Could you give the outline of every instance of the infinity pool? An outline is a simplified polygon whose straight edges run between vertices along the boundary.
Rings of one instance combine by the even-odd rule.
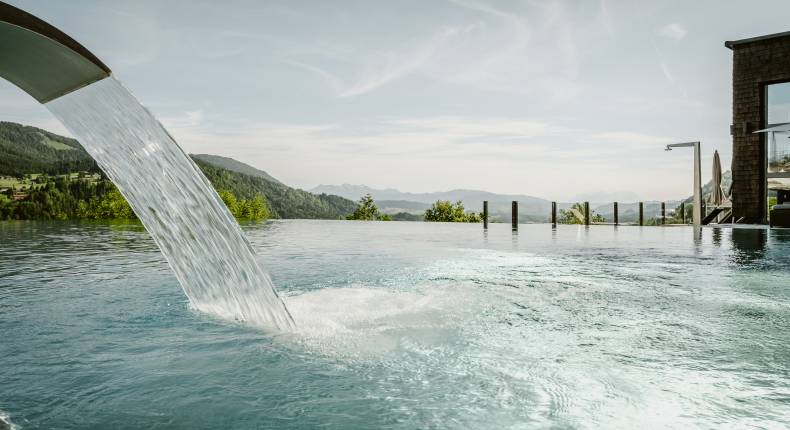
[[[138,224],[0,222],[0,414],[18,428],[366,428],[785,428],[790,421],[790,231],[706,229],[696,242],[690,228],[572,226],[523,225],[516,235],[506,225],[494,224],[486,234],[479,225],[387,222],[275,221],[244,226],[300,328],[294,333],[271,333],[211,318],[190,310],[181,289],[151,239]]]

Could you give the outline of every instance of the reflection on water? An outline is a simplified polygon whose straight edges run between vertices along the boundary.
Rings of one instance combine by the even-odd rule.
[[[756,262],[760,262],[764,255],[768,235],[767,230],[761,229],[733,229],[731,232],[731,237],[733,248],[733,261],[738,264],[748,266]]]
[[[713,228],[711,232],[711,233],[713,244],[717,246],[721,246],[722,242],[722,229],[720,228]]]
[[[506,224],[493,224],[486,233],[479,226],[432,223],[368,223],[336,221],[279,221],[243,226],[257,252],[271,263],[273,280],[301,323],[295,332],[276,336],[190,311],[176,281],[148,234],[136,224],[0,222],[0,411],[23,428],[548,428],[783,428],[790,410],[787,400],[790,347],[790,237],[786,231],[703,229],[699,242],[688,228],[521,225],[516,236]]]

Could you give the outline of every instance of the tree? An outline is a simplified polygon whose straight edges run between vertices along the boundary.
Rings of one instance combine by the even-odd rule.
[[[270,213],[266,202],[261,195],[257,195],[252,199],[239,201],[239,209],[237,218],[251,220],[262,220],[270,218]]]
[[[218,193],[221,199],[228,209],[235,217],[238,212],[238,200],[235,195],[231,192],[227,190],[219,190]]]
[[[561,209],[559,212],[558,223],[563,224],[583,224],[583,221],[575,214],[574,210],[583,215],[585,211],[583,203],[574,203],[569,210]],[[605,222],[605,218],[601,214],[596,214],[591,209],[590,219],[591,223],[601,223]]]
[[[681,210],[685,211],[685,219],[686,223],[692,222],[693,218],[693,204],[689,203],[682,206],[678,205],[673,211],[669,211],[667,215],[666,224],[679,224],[683,223],[684,219]]]
[[[377,220],[382,221],[390,221],[391,217],[385,214],[381,214],[371,195],[367,194],[361,197],[353,213],[346,218],[349,220],[354,220],[373,221]]]
[[[91,198],[87,204],[78,204],[77,209],[77,214],[78,218],[89,219],[137,219],[136,215],[133,211],[128,203],[118,190],[114,187],[102,196]]]
[[[430,208],[425,211],[424,217],[425,221],[434,222],[481,222],[482,220],[481,216],[473,212],[465,212],[462,201],[458,201],[454,203],[446,200],[437,200]]]
[[[251,199],[239,199],[231,192],[227,190],[220,190],[218,194],[233,216],[238,219],[258,221],[268,219],[271,215],[267,204],[265,200],[260,194]]]

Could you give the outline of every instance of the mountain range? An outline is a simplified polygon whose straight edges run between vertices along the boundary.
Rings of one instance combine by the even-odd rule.
[[[443,192],[421,193],[410,193],[391,188],[377,189],[362,185],[342,184],[344,185],[319,185],[309,191],[338,195],[351,200],[357,200],[365,194],[371,194],[382,212],[390,214],[405,212],[415,214],[421,214],[433,203],[438,200],[462,201],[466,209],[477,212],[482,210],[483,201],[489,201],[489,214],[494,221],[510,222],[512,201],[519,201],[519,222],[546,222],[550,219],[551,201],[537,197],[526,195],[500,194],[479,190],[459,189]],[[631,197],[635,200],[618,202],[619,221],[626,223],[638,221],[638,202],[634,193],[597,193],[589,195],[583,195],[571,202],[557,202],[558,210],[570,208],[576,202],[589,201],[593,212],[601,215],[607,220],[613,220],[613,200],[605,200],[612,197],[623,198]],[[660,217],[660,201],[643,201],[644,219]],[[682,200],[689,204],[691,198],[664,201],[667,212],[674,210]],[[731,180],[730,171],[723,173],[723,183],[726,190]],[[703,187],[703,195],[708,196],[713,188],[710,182]]]
[[[325,193],[338,195],[351,200],[357,200],[365,194],[371,194],[383,213],[395,213],[400,212],[421,213],[437,200],[462,201],[466,209],[477,212],[482,210],[483,201],[489,201],[489,213],[496,218],[506,214],[509,220],[512,201],[519,201],[520,220],[524,222],[538,222],[545,221],[550,210],[551,202],[547,200],[529,195],[501,194],[480,190],[458,189],[443,192],[415,193],[402,192],[392,188],[382,189],[376,189],[363,185],[320,185],[311,189],[312,193]]]

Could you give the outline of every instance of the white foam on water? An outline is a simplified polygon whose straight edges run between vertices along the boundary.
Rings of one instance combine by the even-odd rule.
[[[470,286],[435,286],[394,291],[380,287],[356,286],[337,288],[326,288],[286,297],[285,300],[292,315],[299,323],[298,327],[283,338],[301,345],[307,351],[323,355],[353,359],[361,359],[385,356],[405,348],[413,350],[423,347],[429,348],[445,342],[484,306],[476,290]]]
[[[10,421],[10,416],[7,412],[0,411],[0,425],[1,423],[0,428],[4,428],[6,427],[12,430],[17,430],[20,428]]]
[[[256,254],[237,223],[201,171],[162,126],[119,81],[109,77],[47,103],[47,107],[80,142],[125,197],[168,261],[193,308],[225,319],[243,321],[260,327],[286,329],[293,327],[293,321],[275,290],[267,273],[258,262]]]

